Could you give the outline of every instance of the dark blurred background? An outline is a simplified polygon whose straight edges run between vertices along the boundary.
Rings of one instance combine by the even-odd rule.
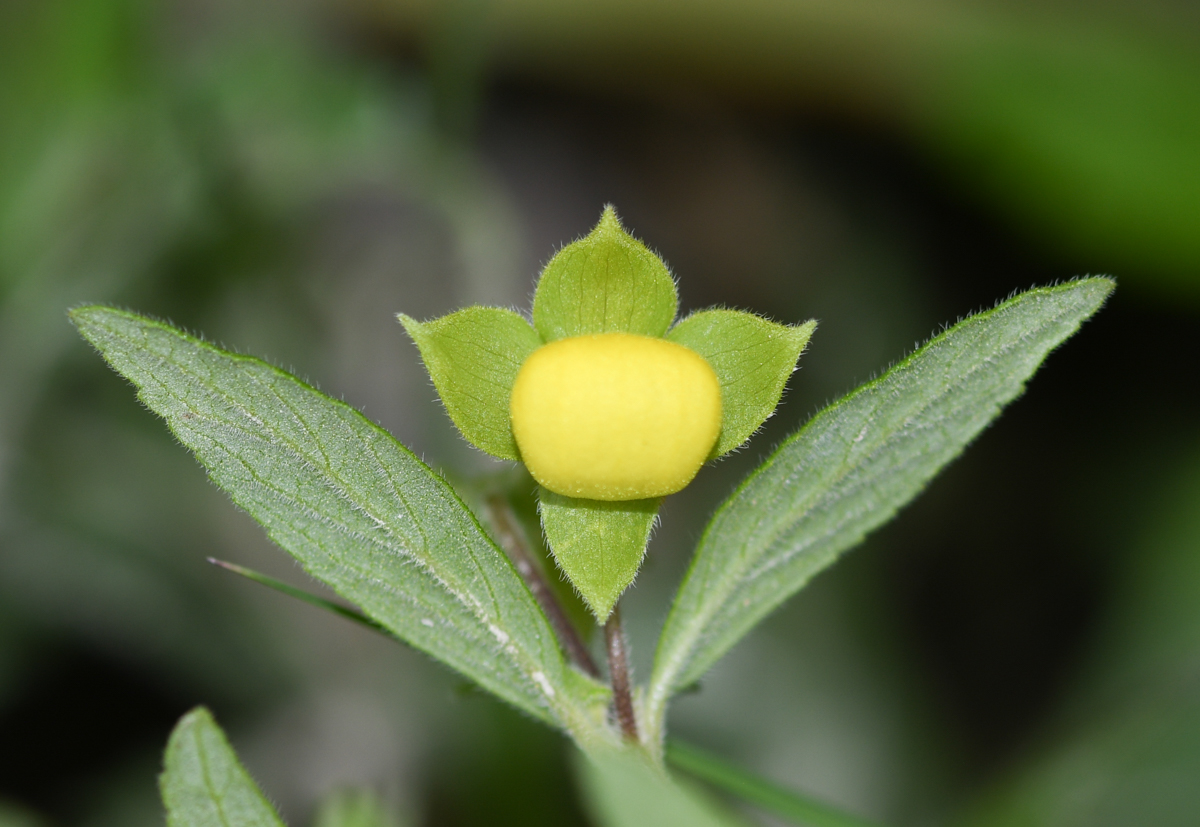
[[[526,308],[540,263],[593,224],[607,201],[675,270],[685,311],[717,303],[821,325],[778,414],[750,445],[668,502],[644,572],[624,603],[640,674],[705,515],[784,434],[939,328],[1016,290],[1090,273],[1114,274],[1120,287],[1107,308],[1049,360],[1023,397],[900,518],[819,578],[738,647],[672,713],[672,731],[778,780],[890,825],[1192,825],[1200,823],[1200,61],[1200,11],[1187,1],[741,0],[556,0],[5,0],[0,6],[0,826],[161,824],[154,779],[169,727],[191,704],[208,703],[292,825],[305,825],[318,797],[344,783],[377,788],[407,823],[423,825],[584,825],[562,739],[475,691],[429,659],[205,564],[215,554],[316,589],[224,496],[69,326],[64,310],[84,300],[129,305],[294,370],[355,405],[456,479],[503,470],[457,438],[393,313],[428,318],[472,302]]]

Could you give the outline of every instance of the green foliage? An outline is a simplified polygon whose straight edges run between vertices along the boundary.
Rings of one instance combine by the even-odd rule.
[[[1196,441],[1178,446],[1159,479],[1139,478],[1151,507],[1130,539],[1133,552],[1114,573],[1109,617],[1090,646],[1082,680],[1073,681],[1059,715],[1029,761],[1004,776],[954,823],[960,827],[1117,827],[1130,824],[1183,827],[1195,824],[1200,810],[1200,787],[1194,782],[1200,772],[1200,684],[1195,666],[1200,660],[1200,614],[1197,601],[1200,583],[1200,445]]]
[[[181,719],[170,736],[164,760],[165,767],[160,779],[160,789],[166,809],[168,827],[283,827],[283,822],[241,764],[225,736],[207,709],[199,706]]]
[[[474,306],[423,324],[402,314],[398,317],[416,344],[449,415],[469,442],[501,459],[518,460],[521,455],[513,434],[510,407],[513,385],[525,359],[544,342],[588,334],[622,332],[665,338],[698,352],[713,368],[721,383],[722,431],[711,457],[722,455],[744,443],[774,410],[786,382],[815,327],[815,321],[789,328],[753,315],[724,309],[696,313],[668,332],[678,307],[675,285],[663,261],[624,231],[611,205],[590,234],[560,251],[543,270],[534,301],[533,315],[536,331],[515,312]],[[560,567],[602,623],[638,572],[658,507],[658,500],[606,503],[564,496],[540,489],[542,528]]]
[[[511,563],[486,535],[449,485],[395,440],[356,411],[258,359],[229,354],[160,323],[109,308],[85,306],[70,314],[81,332],[117,371],[136,385],[142,402],[165,419],[177,437],[197,455],[215,483],[263,526],[274,541],[301,562],[307,570],[403,640],[446,663],[510,703],[587,741],[600,722],[606,690],[567,666],[547,620]]]
[[[0,799],[0,827],[44,827],[44,822],[31,812],[11,805]]]
[[[677,783],[637,752],[605,750],[585,757],[577,756],[576,769],[588,808],[596,824],[605,827],[738,827],[744,823],[721,809],[699,792]]]
[[[399,827],[399,823],[379,797],[370,791],[347,789],[337,791],[325,798],[322,802],[313,821],[313,827]]]
[[[633,580],[640,567],[661,500],[601,501],[567,497],[539,488],[542,524],[555,560],[601,623],[607,619],[619,597]]]
[[[519,314],[504,309],[474,306],[426,323],[420,323],[401,313],[399,319],[420,350],[423,361],[452,420],[466,439],[478,448],[501,459],[519,460],[519,452],[512,433],[509,406],[512,387],[522,363],[542,343],[537,333]]]
[[[767,614],[916,495],[941,467],[954,458],[1017,395],[1048,353],[1076,331],[1081,323],[1100,307],[1114,287],[1110,279],[1089,278],[1056,287],[1032,290],[952,327],[875,381],[826,408],[790,438],[725,501],[709,524],[678,593],[660,639],[649,690],[648,724],[652,732],[660,731],[668,696],[694,681]]]
[[[795,823],[816,827],[875,827],[871,823],[833,808],[821,802],[799,794],[736,767],[719,758],[693,746],[672,740],[667,746],[666,759],[669,764],[706,781],[739,798]]]
[[[607,206],[597,226],[588,236],[563,248],[546,266],[538,283],[533,306],[534,325],[546,343],[567,337],[610,332],[621,332],[657,337],[663,336],[674,320],[678,302],[674,281],[662,260],[623,229],[613,207]]]
[[[815,320],[796,326],[781,325],[749,313],[720,309],[713,309],[692,314],[675,326],[665,338],[698,352],[712,366],[721,383],[722,429],[712,457],[721,456],[743,444],[776,409],[787,381],[816,327]]]

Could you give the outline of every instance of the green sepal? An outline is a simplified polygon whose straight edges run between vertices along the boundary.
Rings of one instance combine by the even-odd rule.
[[[512,311],[500,308],[473,306],[422,324],[401,313],[398,318],[419,349],[425,365],[449,415],[466,440],[479,449],[504,460],[519,460],[519,452],[512,433],[509,406],[512,387],[522,363],[542,343],[537,333],[524,318]]]
[[[621,595],[634,579],[641,564],[662,499],[607,501],[572,498],[539,488],[540,514],[546,539],[557,564],[583,598],[600,623],[604,623]]]
[[[565,247],[553,257],[544,269],[538,284],[533,303],[534,326],[545,342],[576,336],[612,332],[621,332],[656,337],[662,337],[675,319],[678,303],[675,283],[662,260],[624,230],[613,208],[610,204],[605,209],[596,227],[584,238]]]
[[[775,410],[787,381],[816,327],[815,319],[796,326],[781,325],[747,312],[721,309],[696,312],[680,322],[666,335],[666,339],[690,348],[704,357],[716,373],[721,385],[722,427],[711,458],[726,454],[746,442]]]
[[[167,813],[167,827],[284,827],[283,822],[242,765],[222,731],[206,708],[198,706],[180,720],[171,734],[164,757],[164,770],[159,779],[160,790]]]

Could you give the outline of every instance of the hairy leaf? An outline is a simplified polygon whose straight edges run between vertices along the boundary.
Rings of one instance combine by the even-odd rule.
[[[662,499],[607,501],[572,498],[539,488],[541,520],[548,544],[558,564],[602,624],[607,619],[618,599],[637,575]]]
[[[495,546],[448,484],[399,443],[356,411],[258,359],[227,353],[158,322],[107,307],[85,307],[72,312],[74,322],[117,371],[134,383],[144,404],[164,417],[174,434],[195,453],[212,478],[308,571],[402,639],[451,666],[500,697],[540,719],[559,724],[579,736],[591,730],[603,704],[604,690],[566,665],[547,620],[509,560]]]
[[[608,205],[597,225],[588,236],[563,248],[545,267],[536,290],[533,307],[534,324],[545,343],[573,336],[611,332],[620,332],[659,337],[666,333],[677,312],[677,293],[673,279],[661,259],[625,231],[612,207]]]
[[[1050,288],[1032,290],[954,326],[873,382],[826,408],[789,439],[724,502],[708,526],[670,612],[659,645],[650,686],[648,708],[651,728],[659,732],[668,696],[697,679],[759,621],[835,559],[914,497],[940,468],[955,457],[1021,390],[1045,357],[1102,305],[1114,286],[1107,278],[1089,278]]]
[[[159,781],[169,827],[283,827],[283,822],[239,761],[224,734],[207,709],[198,707],[185,715],[172,731],[165,754],[165,767]]]
[[[671,779],[660,768],[650,765],[641,754],[633,751],[598,751],[589,756],[576,755],[576,771],[584,796],[584,800],[595,824],[602,827],[739,827],[744,823],[723,810],[699,790]]]
[[[712,456],[721,456],[743,444],[776,409],[787,381],[816,327],[815,319],[798,326],[780,325],[750,313],[721,309],[696,312],[675,326],[665,338],[698,352],[714,369],[721,383],[722,429]]]
[[[500,308],[473,306],[422,324],[401,313],[398,318],[419,349],[427,370],[452,420],[466,439],[478,448],[501,459],[519,460],[519,452],[512,433],[509,406],[512,387],[522,363],[543,342],[527,320],[514,312]]]

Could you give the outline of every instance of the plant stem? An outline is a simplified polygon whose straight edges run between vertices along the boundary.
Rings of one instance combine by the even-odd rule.
[[[502,495],[489,496],[486,502],[487,517],[496,533],[501,546],[512,561],[550,622],[562,647],[572,662],[592,677],[600,678],[600,671],[578,632],[566,614],[532,555],[526,537],[513,516],[510,504]]]
[[[728,763],[722,759],[696,747],[676,741],[670,741],[667,746],[667,759],[672,765],[708,782],[761,808],[795,822],[813,827],[876,827],[872,823],[782,787]]]
[[[627,645],[621,625],[619,607],[615,606],[604,627],[610,679],[612,687],[614,710],[623,735],[627,740],[637,743],[639,739],[636,717],[632,699]]]

